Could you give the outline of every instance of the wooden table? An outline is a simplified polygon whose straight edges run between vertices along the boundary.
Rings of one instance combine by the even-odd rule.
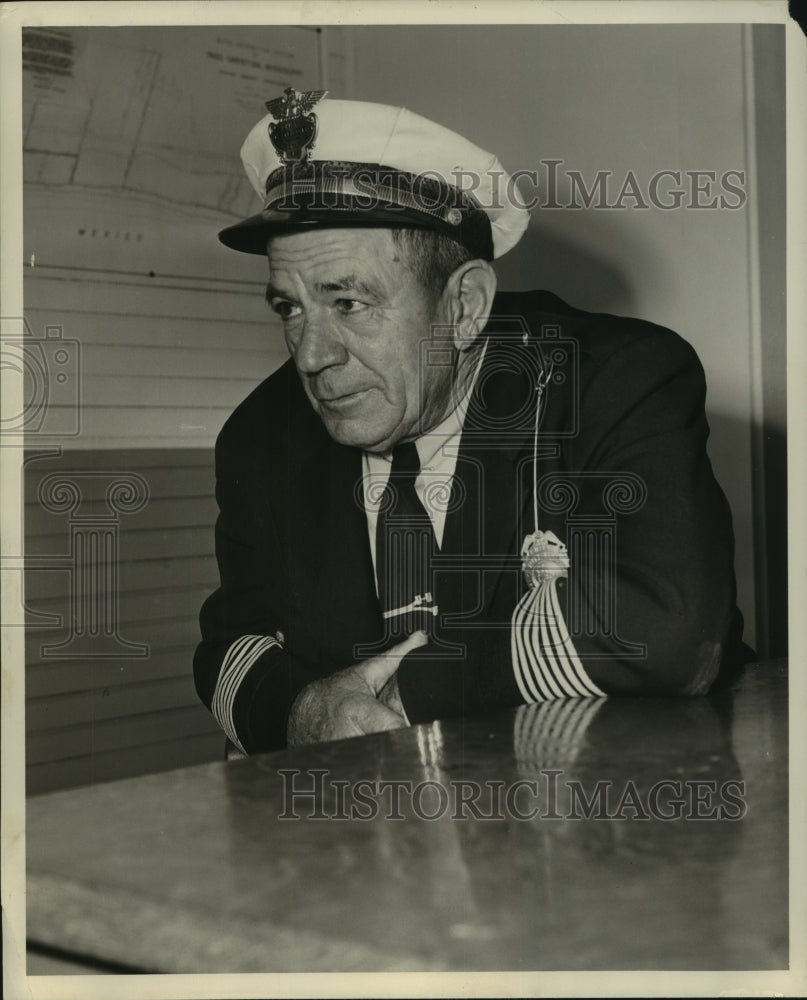
[[[786,676],[783,664],[750,667],[731,688],[704,698],[559,702],[235,761],[223,762],[37,797],[28,802],[28,936],[31,943],[144,972],[217,972],[437,970],[773,969],[787,967],[787,801]],[[320,781],[318,796],[290,798],[291,790],[307,790]],[[398,788],[398,818],[390,818],[392,789]],[[338,817],[372,812],[374,802],[379,815],[369,819]],[[475,786],[477,816],[466,803]]]

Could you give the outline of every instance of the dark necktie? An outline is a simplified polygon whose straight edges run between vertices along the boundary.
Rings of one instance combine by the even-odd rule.
[[[436,609],[430,569],[432,553],[437,549],[432,523],[415,490],[415,480],[421,468],[415,442],[407,442],[393,448],[390,476],[381,497],[376,530],[376,566],[379,596],[387,627],[385,632],[389,638],[404,638],[419,629],[431,633]]]

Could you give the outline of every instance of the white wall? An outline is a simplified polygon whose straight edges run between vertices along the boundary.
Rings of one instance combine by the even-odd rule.
[[[344,53],[328,50],[318,29],[295,27],[215,27],[29,28],[23,36],[23,118],[25,309],[32,336],[43,339],[47,326],[61,328],[63,339],[79,342],[80,361],[63,385],[52,384],[48,418],[52,426],[75,424],[70,409],[80,397],[80,433],[70,437],[49,434],[50,426],[31,436],[29,445],[57,443],[75,449],[211,447],[219,429],[236,404],[287,356],[280,331],[263,301],[266,260],[233,253],[218,243],[217,231],[260,207],[240,164],[239,147],[249,129],[265,112],[264,103],[290,84],[315,87],[324,72],[343,88]],[[55,54],[64,60],[64,72],[53,74],[45,68]]]

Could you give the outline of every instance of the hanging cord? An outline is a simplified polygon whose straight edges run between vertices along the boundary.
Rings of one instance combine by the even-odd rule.
[[[558,698],[603,695],[603,691],[593,683],[584,670],[569,633],[558,598],[556,586],[558,580],[566,578],[571,567],[566,546],[552,531],[538,530],[537,468],[538,464],[538,432],[546,409],[547,391],[552,375],[551,359],[539,374],[535,387],[537,393],[533,451],[533,494],[534,530],[524,538],[521,551],[522,569],[528,588],[517,604],[511,618],[511,658],[515,681],[526,703],[546,701]]]
[[[533,494],[534,532],[538,531],[537,471],[538,467],[538,433],[546,408],[548,395],[546,391],[552,375],[553,363],[550,357],[545,369],[543,366],[536,381],[535,390],[537,394],[534,429],[533,454]]]
[[[567,548],[552,531],[546,532],[539,530],[537,479],[538,481],[538,434],[546,409],[549,388],[553,370],[553,363],[550,358],[541,369],[535,384],[535,390],[537,394],[533,442],[533,504],[534,526],[533,531],[525,536],[521,550],[523,574],[530,588],[535,588],[540,582],[565,577],[569,566]]]

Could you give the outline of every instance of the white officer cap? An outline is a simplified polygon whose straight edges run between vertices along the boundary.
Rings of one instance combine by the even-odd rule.
[[[270,112],[249,133],[240,153],[248,178],[265,203],[261,212],[220,232],[223,244],[246,253],[266,254],[267,239],[273,234],[311,226],[406,226],[440,231],[487,260],[502,256],[518,242],[530,221],[514,184],[496,157],[455,133],[404,108],[365,102],[323,99],[327,91],[299,93],[288,87],[281,97],[266,103]]]

